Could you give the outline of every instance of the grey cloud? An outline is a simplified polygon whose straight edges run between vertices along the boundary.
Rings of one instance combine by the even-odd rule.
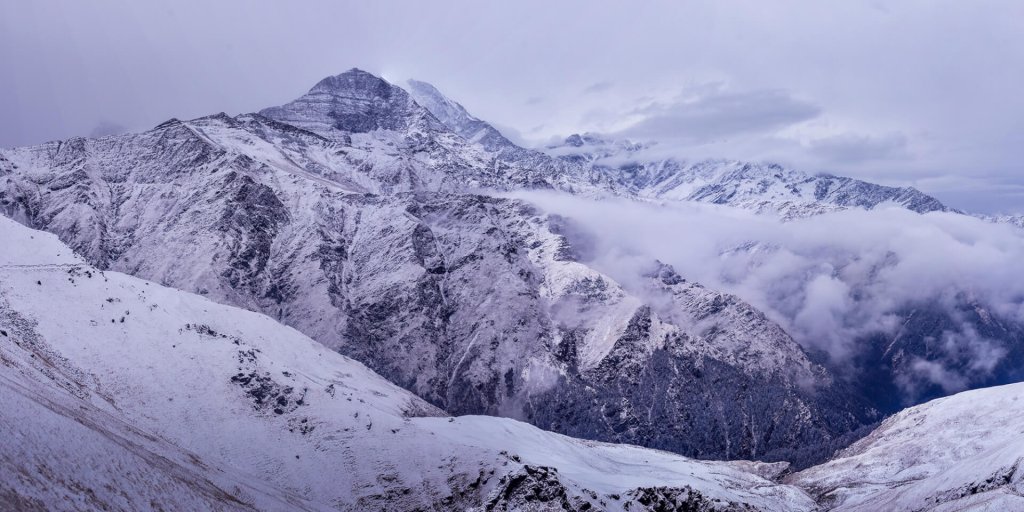
[[[923,379],[928,383],[940,386],[945,392],[950,394],[965,390],[969,387],[969,381],[964,375],[957,371],[949,368],[938,361],[925,360],[915,356],[910,366],[913,375],[906,375],[897,382],[906,394],[916,395],[921,393],[921,383],[911,379],[911,376]]]
[[[602,81],[591,84],[582,91],[586,94],[598,93],[610,90],[614,84],[609,81]]]
[[[858,163],[873,160],[885,160],[907,157],[907,138],[902,134],[891,134],[879,136],[874,136],[850,134],[843,134],[834,136],[812,140],[809,145],[812,153],[831,162]]]
[[[820,106],[795,98],[783,90],[759,90],[746,92],[717,92],[693,99],[687,99],[668,104],[653,104],[634,112],[644,118],[619,134],[636,139],[679,140],[698,142],[749,134],[761,134],[774,131],[817,117],[821,112]]]
[[[922,384],[930,384],[940,386],[945,393],[954,393],[969,388],[972,378],[991,375],[999,362],[1006,356],[1007,352],[997,341],[988,339],[980,335],[970,323],[963,322],[954,330],[945,330],[939,340],[929,339],[934,348],[929,360],[914,356],[909,365],[910,374],[896,382],[907,396],[919,396],[922,392]]]

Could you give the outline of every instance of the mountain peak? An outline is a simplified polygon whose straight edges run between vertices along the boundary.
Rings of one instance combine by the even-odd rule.
[[[342,73],[324,78],[311,89],[310,93],[318,92],[339,93],[365,93],[387,96],[396,88],[382,78],[358,68],[352,68]]]
[[[303,96],[287,104],[262,110],[260,114],[272,119],[283,122],[326,136],[332,136],[339,132],[363,133],[381,129],[386,130],[403,131],[423,120],[432,121],[428,112],[414,102],[406,91],[373,74],[357,68],[353,68],[340,74],[324,78],[315,85]]]

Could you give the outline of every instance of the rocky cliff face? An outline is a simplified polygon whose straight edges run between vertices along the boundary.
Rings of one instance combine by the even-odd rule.
[[[307,93],[294,101],[282,106],[264,109],[261,114],[297,127],[320,133],[333,134],[362,134],[377,130],[383,130],[407,133],[413,131],[438,131],[440,122],[415,102],[406,91],[366,72],[354,69],[349,72],[323,79]]]

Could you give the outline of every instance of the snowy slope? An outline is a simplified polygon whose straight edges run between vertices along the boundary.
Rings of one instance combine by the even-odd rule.
[[[0,446],[0,461],[13,478],[0,479],[0,504],[83,510],[106,508],[126,510],[159,505],[165,508],[359,510],[384,506],[389,510],[471,508],[517,509],[594,506],[614,510],[672,499],[713,509],[744,504],[759,510],[811,510],[814,504],[803,491],[758,477],[780,471],[766,464],[699,462],[663,452],[574,440],[512,420],[486,417],[445,418],[438,410],[353,361],[264,316],[210,302],[206,299],[114,272],[102,272],[81,261],[51,235],[33,231],[6,219],[0,222],[0,385],[4,386],[2,431],[10,435]]]
[[[964,392],[907,409],[891,417],[872,433],[839,453],[834,460],[790,476],[785,481],[808,489],[830,508],[846,511],[909,510],[958,511],[970,510],[999,511],[1024,510],[1024,471],[1020,464],[1024,457],[1024,383]]]

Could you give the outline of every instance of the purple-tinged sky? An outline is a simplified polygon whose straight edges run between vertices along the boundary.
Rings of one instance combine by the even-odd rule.
[[[574,132],[590,131],[659,142],[658,150],[689,158],[717,157],[777,161],[811,172],[826,171],[889,184],[911,184],[959,208],[983,212],[1024,211],[1024,120],[1024,2],[919,0],[895,2],[748,1],[420,2],[120,1],[0,0],[0,148],[74,136],[146,129],[171,117],[190,118],[223,111],[236,115],[296,98],[322,77],[359,66],[397,83],[410,77],[429,81],[477,115],[529,144],[539,145]]]

